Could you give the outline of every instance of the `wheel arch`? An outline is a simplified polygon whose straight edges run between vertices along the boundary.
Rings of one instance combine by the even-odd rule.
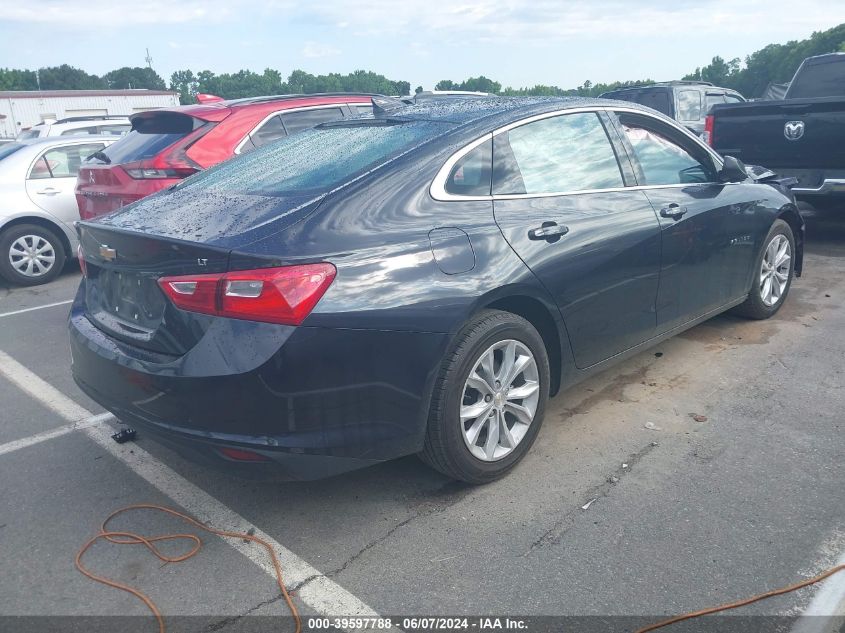
[[[568,344],[562,321],[556,316],[557,310],[532,294],[518,291],[510,294],[488,296],[477,305],[476,312],[485,309],[494,309],[512,313],[522,317],[531,323],[540,334],[545,344],[550,366],[550,396],[554,396],[561,388],[563,367],[564,341]]]
[[[72,251],[71,242],[65,229],[57,222],[48,218],[38,215],[21,215],[10,219],[6,222],[0,225],[0,234],[4,233],[7,229],[20,225],[28,224],[40,226],[51,231],[57,235],[65,252],[66,259],[72,259],[75,255]]]
[[[796,249],[794,266],[795,274],[800,278],[803,266],[804,240],[804,221],[797,207],[791,204],[787,204],[780,208],[774,219],[780,219],[786,222],[792,230]]]

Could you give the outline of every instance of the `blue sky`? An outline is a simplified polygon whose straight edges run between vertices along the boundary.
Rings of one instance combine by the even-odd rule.
[[[457,80],[481,74],[515,87],[546,83],[572,88],[588,79],[595,82],[651,77],[659,80],[677,78],[718,55],[741,58],[769,43],[802,38],[845,21],[845,2],[826,0],[652,0],[592,0],[585,2],[534,0],[370,0],[267,1],[229,0],[42,0],[28,3],[11,0],[0,12],[0,67],[32,68],[67,63],[97,74],[122,66],[144,66],[145,48],[149,47],[156,71],[166,79],[177,69],[231,72],[244,68],[260,72],[266,67],[278,69],[285,78],[296,67],[315,74],[367,69],[429,88],[441,78]]]

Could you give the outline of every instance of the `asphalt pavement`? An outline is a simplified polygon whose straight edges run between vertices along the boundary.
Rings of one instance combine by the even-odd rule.
[[[305,615],[380,615],[643,616],[645,621],[726,602],[795,582],[828,568],[845,555],[845,374],[845,213],[809,214],[805,275],[794,283],[784,308],[771,321],[749,321],[728,315],[718,316],[555,397],[537,441],[524,462],[503,480],[478,488],[451,482],[411,457],[316,483],[250,483],[197,467],[140,434],[138,442],[112,448],[102,439],[110,428],[99,407],[77,390],[70,376],[65,318],[80,275],[72,267],[55,283],[35,289],[0,287],[0,616],[91,616],[146,615],[149,611],[136,597],[89,581],[74,568],[74,555],[111,511],[128,504],[153,503],[182,508],[204,520],[254,527],[279,547],[297,603]],[[172,620],[171,630],[237,630],[246,615],[286,613],[265,559],[248,545],[208,536],[199,555],[181,564],[164,564],[140,546],[95,545],[87,561],[98,572],[144,590],[167,616],[195,615],[205,619]],[[772,626],[793,626],[786,618],[817,607],[818,585],[747,607],[742,612]],[[155,533],[185,530],[171,519],[145,515],[132,519],[131,527]],[[845,609],[845,578],[827,584],[828,604]],[[84,620],[67,619],[66,626],[93,630]],[[162,547],[174,553],[182,546],[171,542]],[[155,623],[137,619],[153,632]]]

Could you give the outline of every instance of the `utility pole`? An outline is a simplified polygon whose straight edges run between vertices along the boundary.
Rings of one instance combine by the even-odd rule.
[[[35,72],[36,76],[37,86],[39,92],[41,91],[40,78],[39,68],[38,70],[37,68]]]
[[[146,48],[146,55],[145,60],[147,63],[149,69],[152,70],[152,63],[153,59],[150,55],[149,48]]]

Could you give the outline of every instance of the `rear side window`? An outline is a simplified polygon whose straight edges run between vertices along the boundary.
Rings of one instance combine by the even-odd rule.
[[[701,93],[697,90],[678,90],[678,114],[677,119],[680,121],[699,121],[701,117]]]
[[[28,176],[29,179],[63,178],[76,177],[83,161],[93,154],[103,149],[105,144],[99,143],[60,147],[49,150],[39,157],[32,167]]]
[[[725,95],[721,94],[711,94],[707,93],[705,97],[705,114],[708,114],[714,105],[719,104],[725,103]]]
[[[444,187],[446,192],[453,195],[472,196],[489,196],[491,192],[492,148],[492,141],[486,141],[469,152],[457,162],[450,172]]]
[[[517,127],[502,135],[495,136],[493,193],[501,195],[512,194],[540,194],[620,187],[624,186],[621,172],[613,149],[603,126],[595,113],[577,113],[544,119]]]
[[[32,139],[39,138],[40,134],[40,130],[30,130],[19,133],[16,140],[28,140]]]
[[[285,113],[280,116],[288,135],[291,135],[303,130],[311,128],[321,123],[336,120],[343,118],[343,111],[339,108],[320,108],[322,109],[304,110],[295,112]]]
[[[253,132],[250,136],[254,147],[260,147],[260,146],[286,136],[287,134],[279,116],[275,115],[266,121],[260,128]],[[248,144],[243,148],[248,149]]]
[[[358,115],[373,115],[373,105],[355,105],[357,106],[352,106],[353,112]]]
[[[668,88],[657,88],[655,89],[631,90],[620,91],[615,93],[609,93],[605,96],[614,99],[628,101],[638,103],[656,110],[668,116],[673,116],[673,109]]]
[[[129,125],[125,125],[114,124],[110,125],[104,125],[98,126],[97,130],[99,134],[108,135],[120,136],[125,134],[129,132],[132,127]]]
[[[73,128],[65,131],[61,133],[61,136],[67,136],[90,135],[95,135],[99,132],[97,126],[90,126],[92,127]]]
[[[727,93],[724,95],[726,103],[739,103],[744,102],[744,99],[743,99],[736,95],[728,94]]]
[[[109,146],[104,152],[112,164],[121,164],[151,158],[189,134],[195,129],[203,125],[203,121],[181,113],[163,112],[157,112],[148,116],[138,116],[132,120],[132,130],[118,141]]]

